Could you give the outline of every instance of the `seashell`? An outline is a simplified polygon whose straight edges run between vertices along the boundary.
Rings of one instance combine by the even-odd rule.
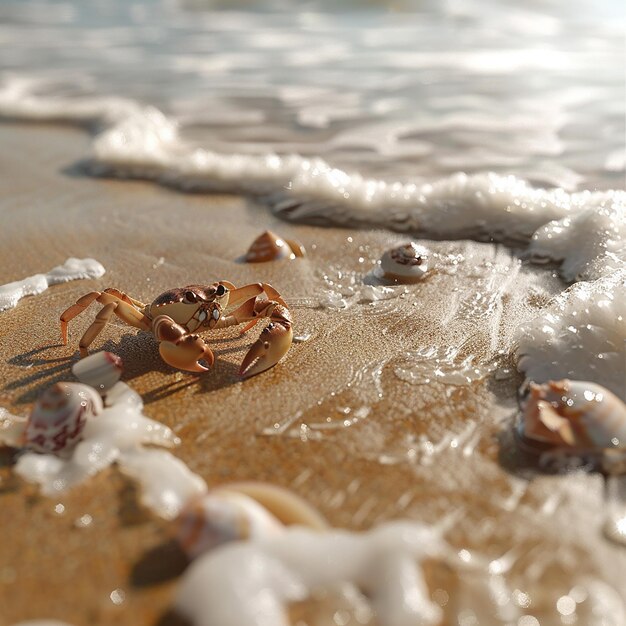
[[[225,543],[238,540],[271,536],[280,532],[283,526],[272,514],[250,497],[232,492],[224,491],[220,493],[211,492],[193,500],[182,511],[176,521],[175,537],[181,547],[190,559]]]
[[[292,260],[298,257],[304,257],[306,253],[304,247],[298,242],[294,240],[285,240],[271,231],[267,230],[253,241],[244,258],[247,263],[267,262],[275,260],[288,259]]]
[[[38,399],[28,420],[25,433],[25,446],[34,451],[44,453],[60,454],[71,450],[80,440],[87,419],[98,415],[103,409],[102,399],[92,387],[78,383],[56,383],[45,391]]]
[[[569,449],[578,453],[593,452],[614,449],[626,449],[626,405],[610,391],[594,383],[583,381],[564,380],[550,381],[545,384],[529,383],[529,397],[524,402],[519,431],[522,439],[548,447],[557,447]]]
[[[120,357],[110,352],[101,351],[90,355],[78,361],[72,368],[72,372],[80,382],[90,386],[98,390],[101,395],[105,395],[120,379],[123,369],[123,363]]]
[[[297,524],[320,530],[327,528],[327,524],[320,514],[302,499],[286,489],[262,483],[236,483],[213,490],[191,501],[182,511],[176,521],[174,535],[184,552],[192,559],[207,551],[231,541],[250,539],[258,539],[275,535],[281,532],[284,526]]]
[[[385,252],[381,258],[380,263],[380,270],[382,277],[390,281],[409,284],[420,281],[424,276],[428,270],[429,251],[424,247],[413,242],[409,242]]]

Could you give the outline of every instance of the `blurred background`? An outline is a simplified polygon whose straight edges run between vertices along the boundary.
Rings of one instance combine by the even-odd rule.
[[[334,165],[389,179],[424,181],[459,171],[513,173],[541,186],[562,186],[568,190],[623,188],[625,128],[625,8],[620,0],[535,0],[520,2],[493,0],[286,1],[128,0],[5,0],[0,3],[0,113],[19,117],[28,113],[27,96],[122,98],[157,107],[179,125],[184,138],[218,152],[264,154],[272,152],[320,156]],[[64,121],[72,121],[72,110],[67,108]]]

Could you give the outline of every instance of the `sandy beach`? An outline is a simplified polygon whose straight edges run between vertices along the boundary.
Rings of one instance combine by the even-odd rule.
[[[113,286],[146,303],[171,287],[226,279],[238,285],[260,281],[274,285],[292,307],[295,334],[311,337],[296,344],[275,368],[248,380],[240,380],[236,369],[258,331],[240,338],[236,330],[214,332],[215,367],[201,377],[172,370],[160,360],[155,339],[116,322],[109,325],[91,348],[112,350],[125,360],[124,380],[144,397],[146,415],[171,427],[183,441],[175,454],[212,486],[238,480],[262,480],[290,488],[311,502],[335,526],[361,530],[400,516],[430,523],[452,516],[447,538],[453,546],[493,560],[510,553],[513,560],[505,575],[508,586],[532,597],[532,613],[545,625],[556,624],[554,600],[594,577],[617,582],[626,574],[626,554],[602,538],[604,478],[582,471],[563,476],[539,475],[511,443],[510,426],[521,381],[509,356],[498,358],[519,325],[532,317],[563,285],[551,271],[521,264],[506,247],[462,241],[422,242],[443,259],[427,280],[393,299],[373,303],[355,301],[346,311],[318,306],[329,283],[366,275],[385,249],[407,238],[384,231],[353,231],[282,223],[252,200],[226,195],[183,194],[148,182],[98,179],[82,175],[80,165],[89,144],[88,134],[72,128],[8,123],[0,125],[0,213],[2,217],[0,284],[49,270],[69,257],[94,257],[107,268],[104,278],[55,286],[1,314],[0,406],[26,416],[39,393],[53,382],[73,379],[69,369],[78,357],[78,339],[97,311],[95,306],[70,324],[70,345],[60,346],[58,315],[85,292]],[[32,618],[56,618],[81,626],[182,624],[169,608],[184,563],[169,540],[169,525],[138,505],[135,486],[113,467],[56,499],[45,498],[12,474],[14,454],[0,450],[0,626]],[[492,368],[470,385],[410,384],[397,375],[404,353],[434,346],[464,350]],[[266,228],[303,242],[309,253],[306,259],[255,265],[237,262],[253,239]],[[463,594],[441,596],[436,590],[460,588],[459,575],[434,562],[427,570],[430,587],[451,625],[464,601]],[[499,296],[486,305],[476,299],[487,279]],[[298,607],[296,618],[316,623],[311,607]],[[462,254],[458,268],[449,259]],[[329,613],[319,623],[332,623]]]

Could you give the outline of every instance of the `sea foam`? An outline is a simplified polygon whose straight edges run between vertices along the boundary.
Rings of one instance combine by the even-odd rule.
[[[23,297],[37,295],[47,290],[49,286],[80,279],[92,279],[99,278],[105,274],[105,269],[100,263],[90,258],[83,259],[69,258],[61,265],[53,268],[45,274],[37,274],[18,281],[13,282],[0,286],[0,312],[15,307]]]

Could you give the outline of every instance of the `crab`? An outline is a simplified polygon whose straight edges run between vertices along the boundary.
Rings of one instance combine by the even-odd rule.
[[[293,337],[291,316],[284,300],[270,284],[254,283],[238,288],[224,280],[207,285],[191,285],[166,291],[147,305],[114,288],[90,292],[80,298],[60,315],[62,341],[65,346],[68,341],[68,323],[94,302],[104,305],[79,342],[81,358],[87,356],[89,347],[114,315],[130,326],[153,333],[159,343],[159,351],[163,360],[172,367],[192,372],[205,372],[214,362],[214,355],[208,345],[197,333],[207,330],[223,328],[247,322],[241,333],[245,333],[262,319],[267,318],[269,322],[243,359],[239,373],[243,377],[253,376],[274,366],[289,350]]]

